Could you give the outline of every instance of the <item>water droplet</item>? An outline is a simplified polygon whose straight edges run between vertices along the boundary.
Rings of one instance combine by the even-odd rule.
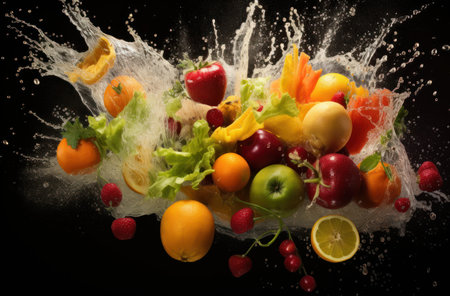
[[[433,94],[433,96],[436,96],[437,95],[437,91],[434,91]]]
[[[436,214],[433,212],[431,212],[430,215],[430,219],[434,221],[435,219],[436,221]]]
[[[442,50],[449,51],[450,49],[450,45],[443,45],[442,48]]]
[[[431,51],[431,55],[435,56],[435,54],[436,56],[438,52],[437,49],[432,49]]]
[[[5,145],[9,145],[9,142],[7,140],[3,140],[2,143]]]
[[[33,82],[35,85],[39,85],[40,83],[39,79],[35,78],[33,81]]]
[[[45,182],[42,184],[44,188],[48,188],[49,187],[49,183],[47,182]]]
[[[432,85],[432,80],[428,80],[427,83],[427,85]]]

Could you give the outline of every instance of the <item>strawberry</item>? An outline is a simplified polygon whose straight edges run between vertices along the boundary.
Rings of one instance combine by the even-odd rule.
[[[216,106],[221,102],[224,97],[227,85],[227,80],[225,71],[220,62],[211,62],[213,63],[199,61],[201,62],[197,65],[189,60],[185,60],[179,65],[187,71],[184,78],[186,89],[191,99],[200,103],[212,106]]]
[[[343,92],[339,91],[336,94],[335,93],[331,99],[331,101],[341,104],[344,108],[347,108],[347,106],[345,98],[345,94]]]
[[[136,229],[136,223],[134,219],[132,218],[118,218],[112,222],[111,229],[114,236],[115,237],[120,240],[128,240],[134,237],[134,236]]]
[[[250,208],[243,208],[235,213],[231,218],[230,224],[233,231],[237,234],[241,234],[246,232],[252,229],[254,225],[254,213],[252,209]]]
[[[440,189],[443,184],[443,180],[438,171],[434,169],[430,168],[427,169],[423,170],[422,170],[418,176],[418,180],[419,188],[424,191],[431,192]]]
[[[103,186],[103,187],[101,191],[101,198],[104,204],[108,207],[117,207],[120,203],[122,200],[122,193],[118,186],[114,183],[108,183]]]
[[[209,110],[208,110],[206,114],[206,119],[209,125],[213,130],[223,125],[224,121],[224,119],[223,114],[221,110],[217,108],[213,108]]]
[[[426,170],[427,169],[432,169],[438,171],[437,167],[436,166],[433,162],[429,161],[425,161],[419,168],[417,172],[417,175],[420,175],[422,171]]]
[[[241,255],[233,255],[229,258],[228,263],[228,265],[231,272],[233,276],[237,278],[240,277],[250,271],[252,267],[252,261],[249,257]]]

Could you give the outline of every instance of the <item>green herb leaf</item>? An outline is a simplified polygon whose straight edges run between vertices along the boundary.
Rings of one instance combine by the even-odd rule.
[[[408,111],[402,106],[399,111],[394,122],[394,130],[398,137],[401,137],[406,131],[407,127],[406,129],[405,119],[408,114]]]
[[[120,95],[123,87],[120,82],[119,82],[118,86],[112,86],[112,88],[116,93]]]
[[[381,163],[386,175],[391,182],[393,180],[393,176],[391,168],[389,166],[385,166],[383,162],[381,160]]]
[[[266,86],[270,78],[264,77],[258,78],[251,78],[245,79],[241,81],[240,95],[242,107],[241,110],[244,111],[249,107],[257,108],[259,105],[257,102],[257,100],[264,102],[268,99],[268,94]]]
[[[385,146],[390,141],[392,137],[392,130],[390,130],[392,129],[388,130],[385,134],[380,137],[380,143]]]
[[[74,123],[68,122],[64,125],[64,131],[62,132],[62,136],[67,139],[67,143],[74,149],[76,149],[80,140],[85,139],[92,138],[96,136],[96,135],[95,131],[91,128],[90,127],[86,128],[80,123],[79,118],[76,118]]]
[[[166,112],[168,116],[176,119],[176,112],[182,108],[182,106],[181,99],[186,98],[188,98],[188,96],[182,85],[180,81],[176,81],[172,89],[169,90],[164,92],[162,98],[166,106]]]
[[[266,104],[261,112],[255,112],[255,118],[258,123],[262,123],[267,119],[276,116],[283,115],[287,115],[293,117],[298,115],[299,113],[295,100],[291,98],[289,94],[286,93],[282,95],[281,99],[279,99],[275,96],[272,96],[271,101],[267,104]]]
[[[381,160],[381,154],[378,152],[375,153],[367,157],[361,162],[360,167],[360,171],[364,172],[368,172],[376,167],[377,165]]]

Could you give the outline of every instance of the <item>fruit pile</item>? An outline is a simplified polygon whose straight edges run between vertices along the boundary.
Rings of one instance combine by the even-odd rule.
[[[322,70],[313,70],[307,55],[294,46],[292,54],[287,54],[280,78],[272,81],[264,77],[243,79],[238,93],[224,98],[227,88],[227,74],[219,62],[193,62],[185,59],[180,65],[184,70],[184,82],[175,82],[173,88],[163,94],[165,109],[164,135],[161,145],[154,147],[138,140],[150,115],[151,103],[142,84],[133,77],[124,75],[113,78],[104,91],[103,102],[107,113],[88,118],[88,126],[83,126],[78,119],[65,124],[63,138],[57,148],[57,161],[67,174],[90,174],[112,155],[118,155],[125,184],[133,191],[147,198],[159,198],[173,201],[161,217],[161,242],[168,255],[177,260],[185,262],[197,261],[207,254],[213,242],[215,230],[215,218],[227,221],[232,231],[238,235],[253,230],[257,224],[275,220],[277,227],[254,235],[254,240],[246,252],[230,256],[228,263],[232,275],[239,278],[251,270],[252,264],[249,254],[254,246],[266,247],[274,244],[284,230],[289,237],[278,245],[288,272],[298,272],[302,275],[299,284],[305,291],[313,291],[316,287],[315,279],[306,271],[291,232],[283,220],[297,211],[302,203],[309,198],[309,203],[305,210],[317,205],[335,212],[353,202],[362,208],[393,207],[400,213],[408,212],[413,196],[401,197],[402,181],[395,166],[386,162],[385,157],[393,133],[398,136],[403,132],[406,111],[401,109],[391,129],[379,131],[379,127],[386,126],[387,110],[392,104],[393,94],[386,89],[369,91],[337,73],[322,74]],[[341,262],[349,259],[357,252],[360,242],[357,227],[350,219],[337,213],[318,217],[311,230],[311,246],[319,257],[330,262]],[[89,68],[82,62],[70,77],[92,84],[102,79],[114,62],[114,48],[104,37],[89,59]],[[422,191],[434,191],[442,187],[442,179],[435,165],[427,160],[417,171],[417,182]],[[117,208],[125,197],[119,186],[104,179],[98,171],[98,178],[103,187],[99,196],[107,208]],[[113,235],[120,240],[133,239],[137,225],[132,217],[122,217],[113,221],[111,227]],[[381,148],[358,163],[353,161],[377,131]]]

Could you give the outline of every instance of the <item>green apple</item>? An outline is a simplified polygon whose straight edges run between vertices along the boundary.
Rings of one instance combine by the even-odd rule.
[[[294,170],[287,166],[279,164],[274,164],[261,169],[255,176],[251,184],[249,198],[250,202],[275,212],[284,217],[288,216],[294,212],[305,196],[304,184],[301,178]]]

